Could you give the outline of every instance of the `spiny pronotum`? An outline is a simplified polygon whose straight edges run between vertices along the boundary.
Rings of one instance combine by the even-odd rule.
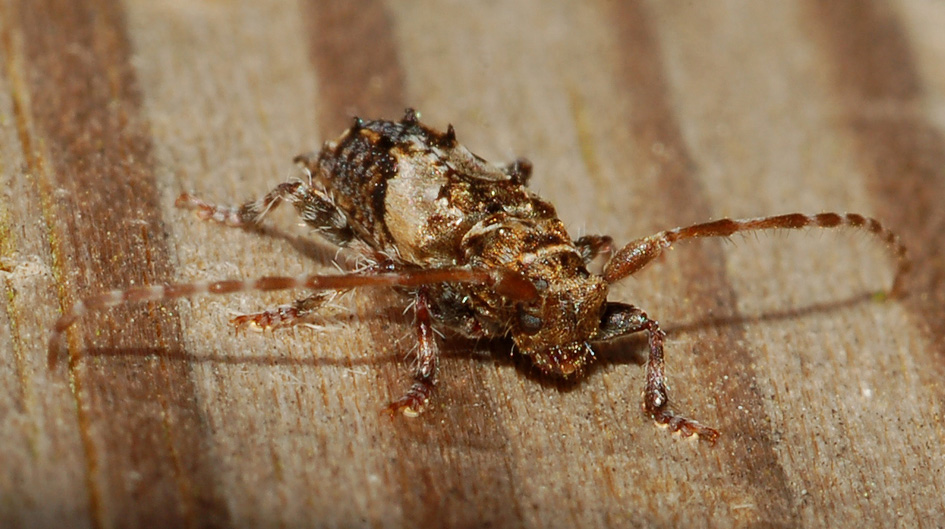
[[[320,151],[295,157],[305,177],[280,184],[262,198],[233,207],[215,205],[183,193],[176,206],[196,210],[198,217],[233,227],[252,228],[260,224],[267,213],[283,201],[293,205],[301,219],[331,244],[353,248],[373,263],[365,269],[345,274],[215,281],[135,287],[110,291],[76,302],[55,324],[50,344],[50,364],[55,361],[63,334],[76,320],[94,310],[125,304],[169,300],[205,293],[307,289],[313,293],[290,304],[231,319],[233,326],[284,327],[310,320],[332,293],[360,287],[395,287],[412,299],[418,345],[414,384],[385,410],[412,416],[420,413],[431,397],[437,377],[438,347],[434,326],[447,326],[471,337],[510,337],[517,352],[528,356],[541,371],[551,376],[574,377],[595,359],[595,344],[643,331],[648,334],[649,351],[642,408],[649,417],[686,437],[693,435],[714,442],[720,433],[671,411],[665,382],[663,353],[664,335],[657,322],[633,305],[607,300],[610,285],[640,270],[676,242],[691,238],[727,237],[740,232],[780,229],[855,227],[873,233],[892,248],[900,265],[891,291],[898,294],[908,263],[905,249],[896,236],[875,219],[849,213],[791,214],[739,220],[725,219],[664,231],[636,240],[614,252],[611,237],[589,235],[572,240],[552,205],[527,189],[532,164],[523,158],[504,166],[493,165],[458,144],[452,125],[443,133],[420,123],[416,112],[409,108],[401,121],[358,120],[335,141],[326,143]],[[600,275],[588,272],[588,264],[600,255],[611,255]]]

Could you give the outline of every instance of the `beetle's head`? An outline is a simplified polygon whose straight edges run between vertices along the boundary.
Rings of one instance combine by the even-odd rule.
[[[581,265],[579,273],[561,277],[545,276],[534,281],[538,287],[540,296],[535,302],[519,306],[516,320],[513,326],[512,336],[518,350],[530,356],[535,365],[545,373],[564,377],[580,374],[584,366],[593,358],[594,352],[589,342],[599,333],[601,315],[606,301],[608,289],[607,284],[601,277],[588,274]]]

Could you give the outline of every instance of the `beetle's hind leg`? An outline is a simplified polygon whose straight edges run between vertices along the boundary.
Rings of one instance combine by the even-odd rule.
[[[250,228],[259,226],[266,215],[283,201],[292,204],[303,221],[315,229],[329,241],[339,246],[344,246],[355,237],[346,216],[336,205],[328,194],[303,181],[291,181],[280,184],[260,199],[249,201],[239,206],[229,206],[213,204],[186,193],[179,196],[175,203],[177,207],[195,210],[201,219],[214,221],[231,227]]]

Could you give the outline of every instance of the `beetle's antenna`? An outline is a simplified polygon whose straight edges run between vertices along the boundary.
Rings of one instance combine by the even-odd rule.
[[[604,279],[612,283],[631,275],[641,269],[660,255],[674,243],[685,239],[715,237],[729,237],[735,234],[755,231],[781,229],[826,228],[850,227],[864,229],[877,236],[891,248],[898,262],[898,266],[891,290],[891,295],[896,296],[903,294],[905,276],[911,267],[907,250],[897,235],[875,219],[856,214],[823,213],[814,215],[796,213],[791,214],[745,219],[724,219],[661,232],[651,236],[639,239],[620,249],[605,267]]]

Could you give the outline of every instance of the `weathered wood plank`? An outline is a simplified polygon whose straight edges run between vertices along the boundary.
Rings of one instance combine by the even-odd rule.
[[[172,4],[134,1],[71,3],[0,2],[0,259],[4,306],[0,319],[0,519],[2,527],[164,525],[215,526],[783,526],[936,526],[944,524],[943,360],[945,149],[942,114],[945,7],[915,1],[827,3],[518,2],[489,5],[377,1]],[[45,335],[59,309],[98,289],[146,282],[330,271],[334,251],[295,227],[291,211],[277,211],[264,235],[212,226],[172,207],[178,192],[193,191],[211,200],[235,202],[260,195],[293,174],[291,158],[340,132],[350,115],[395,118],[410,104],[436,127],[453,122],[463,143],[490,160],[529,156],[535,163],[534,188],[553,201],[574,233],[609,233],[621,242],[667,227],[726,216],[847,210],[882,216],[903,236],[916,258],[909,299],[877,302],[869,294],[888,286],[894,266],[873,239],[839,233],[795,234],[687,244],[614,290],[612,298],[641,305],[669,331],[666,355],[677,408],[724,431],[716,447],[674,439],[640,415],[642,341],[632,340],[603,352],[603,362],[576,384],[555,384],[482,344],[456,342],[447,350],[434,408],[417,419],[388,421],[377,412],[410,382],[405,356],[413,339],[406,299],[393,292],[354,292],[325,313],[324,328],[236,336],[226,325],[227,316],[285,302],[286,295],[242,295],[112,311],[87,318],[69,338],[69,362],[57,371],[45,369]]]

